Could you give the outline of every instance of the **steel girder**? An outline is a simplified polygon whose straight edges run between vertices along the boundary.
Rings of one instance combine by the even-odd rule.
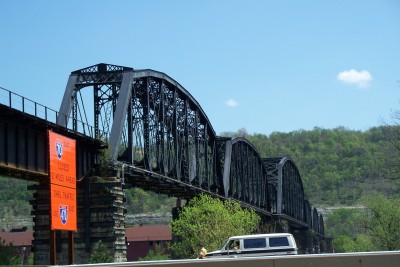
[[[185,189],[191,192],[188,196],[193,194],[193,187],[216,194],[223,198],[233,198],[266,214],[281,214],[293,219],[300,225],[308,225],[319,232],[323,231],[323,222],[305,197],[300,175],[293,161],[289,158],[261,159],[256,149],[244,138],[225,138],[217,137],[205,113],[195,99],[177,82],[165,74],[154,70],[135,70],[131,68],[105,64],[100,64],[72,72],[69,78],[57,120],[58,125],[72,128],[84,132],[88,125],[94,125],[94,132],[92,136],[108,142],[111,149],[113,158],[143,170],[141,184],[151,189],[163,186],[155,180],[167,180],[173,184],[177,181],[181,196],[185,196]],[[152,182],[145,177],[156,177]],[[91,92],[83,89],[88,87],[93,88]],[[185,184],[190,185],[192,189],[185,188]],[[88,101],[87,96],[93,99]]]
[[[83,134],[83,132],[74,132],[67,128],[57,125],[57,116],[58,112],[20,95],[14,93],[4,88],[0,88],[0,175],[28,180],[48,182],[48,153],[49,149],[48,138],[48,130],[50,130],[76,140],[77,174],[77,179],[81,179],[91,171],[93,163],[97,160],[98,151],[104,147],[104,143],[92,139],[92,136]]]
[[[312,229],[312,208],[310,203],[306,198],[304,202],[305,216],[305,221],[309,228]]]
[[[269,183],[273,185],[276,189],[277,194],[276,213],[279,214],[286,214],[304,222],[306,221],[305,210],[304,206],[306,200],[300,174],[294,162],[289,157],[284,157],[282,158],[264,158],[263,161],[267,167],[269,176],[268,177]]]
[[[85,132],[85,129],[92,130],[88,125],[94,125],[94,133],[90,134],[96,138],[116,143],[119,141],[118,128],[120,124],[116,125],[113,136],[114,140],[109,136],[111,136],[114,114],[119,106],[119,112],[122,113],[124,108],[127,104],[123,105],[124,97],[128,99],[129,91],[125,88],[129,86],[129,79],[133,70],[132,68],[112,65],[102,63],[72,72],[69,78],[57,118],[57,124],[65,127],[74,129],[76,131]],[[86,87],[93,87],[91,94],[85,90],[81,90]],[[124,94],[120,94],[121,84],[124,85]],[[117,105],[119,95],[120,96],[119,105]],[[94,115],[89,117],[87,115]]]
[[[223,185],[225,197],[229,198],[233,198],[238,200],[266,210],[266,211],[271,212],[271,197],[267,180],[267,171],[258,152],[255,147],[244,138],[239,137],[237,138],[218,138],[219,169],[223,179]]]
[[[276,201],[275,205],[277,205],[271,209],[279,215],[282,214],[289,216],[307,224],[309,228],[321,234],[324,232],[324,226],[322,217],[318,212],[315,207],[311,207],[311,206],[305,195],[303,186],[300,174],[293,160],[288,157],[284,157],[282,158],[264,158],[263,161],[268,172],[268,180],[269,184],[276,188]]]
[[[311,222],[310,229],[312,229],[316,232],[324,236],[325,234],[324,224],[324,220],[322,214],[317,211],[316,207],[311,207],[310,212],[311,210]]]
[[[311,208],[312,214],[311,212],[312,220],[312,224],[311,226],[314,231],[319,232],[320,230],[320,217],[323,217],[321,216],[320,215],[315,207],[313,207]]]
[[[325,236],[324,220],[322,215],[323,214],[319,213],[319,224],[318,233],[324,236]]]
[[[304,202],[305,198],[304,191],[300,175],[298,170],[293,161],[289,158],[285,158],[281,163],[282,169],[282,213],[286,214],[302,221],[305,221],[304,214]]]
[[[271,212],[275,213],[276,214],[280,214],[281,212],[282,193],[281,178],[282,174],[279,167],[279,163],[281,159],[282,158],[264,158],[262,159],[267,171],[267,180],[269,185],[269,189],[271,196]],[[279,212],[278,209],[278,205],[279,207]]]
[[[126,152],[131,155],[133,164],[144,168],[202,188],[210,190],[211,186],[215,184],[216,135],[207,117],[198,104],[183,87],[164,74],[150,70],[135,72],[132,90],[131,119],[132,137],[131,146],[127,143],[121,145],[125,151],[119,159],[130,160]]]
[[[195,99],[177,82],[165,74],[152,70],[135,70],[131,68],[104,64],[98,64],[71,73],[60,109],[58,123],[64,126],[72,123],[76,127],[82,127],[76,122],[94,123],[95,136],[100,139],[108,141],[114,159],[123,161],[133,165],[195,185],[208,190],[216,183],[215,167],[216,151],[216,135],[207,117]],[[84,92],[85,87],[92,87],[92,101],[85,101]],[[94,117],[88,117],[91,113]]]

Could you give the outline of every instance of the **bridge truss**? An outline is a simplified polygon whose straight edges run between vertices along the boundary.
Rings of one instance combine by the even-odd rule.
[[[72,72],[69,78],[57,120],[60,126],[71,127],[77,131],[85,130],[85,125],[94,125],[93,134],[96,138],[108,142],[113,160],[123,161],[125,182],[131,185],[181,198],[190,198],[202,192],[221,198],[232,198],[241,202],[243,206],[254,208],[260,215],[283,217],[289,221],[293,227],[313,229],[323,235],[323,219],[305,197],[301,178],[298,170],[291,158],[262,159],[255,147],[243,138],[225,138],[217,136],[209,120],[199,104],[184,87],[164,73],[152,70],[136,70],[132,68],[105,64],[99,64]]]

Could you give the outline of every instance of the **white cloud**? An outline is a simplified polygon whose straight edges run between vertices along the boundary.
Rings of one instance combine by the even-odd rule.
[[[361,88],[365,88],[369,86],[369,82],[372,81],[372,77],[370,73],[369,72],[365,70],[361,71],[356,71],[358,70],[350,69],[352,70],[344,71],[340,72],[337,76],[337,79],[345,83],[354,84]]]
[[[238,103],[236,100],[232,99],[228,99],[225,103],[227,106],[231,107],[235,107],[239,104]]]

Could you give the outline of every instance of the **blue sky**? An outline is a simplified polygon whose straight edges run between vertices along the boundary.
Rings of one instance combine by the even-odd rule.
[[[187,89],[203,108],[217,133],[245,128],[249,133],[289,132],[303,129],[308,130],[318,127],[330,129],[341,126],[354,130],[365,130],[381,124],[381,120],[390,121],[391,112],[400,108],[400,0],[363,1],[338,0],[334,1],[247,1],[208,0],[202,1],[135,1],[131,0],[107,1],[98,0],[78,1],[43,1],[1,0],[0,8],[0,86],[52,108],[58,110],[70,72],[99,63],[106,63],[131,67],[139,69],[148,68],[166,73]]]

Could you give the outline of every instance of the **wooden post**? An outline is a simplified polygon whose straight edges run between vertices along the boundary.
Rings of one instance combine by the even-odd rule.
[[[68,231],[68,264],[70,265],[74,263],[74,246],[73,233],[72,231]]]
[[[55,230],[50,230],[50,265],[56,265],[56,242]]]

